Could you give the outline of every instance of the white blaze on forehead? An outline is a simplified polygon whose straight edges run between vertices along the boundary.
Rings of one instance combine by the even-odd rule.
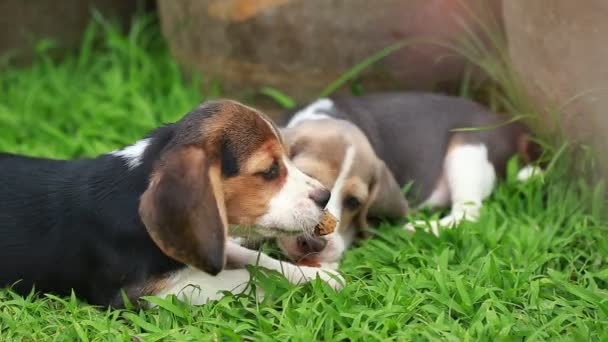
[[[150,138],[146,138],[138,141],[134,144],[126,147],[122,149],[110,152],[109,154],[119,157],[124,159],[129,169],[133,169],[140,165],[142,160],[143,154],[147,147],[150,143]]]
[[[295,126],[299,123],[303,121],[310,120],[315,120],[331,118],[331,117],[323,112],[331,112],[334,107],[333,101],[327,98],[321,98],[312,103],[295,114],[293,118],[290,121],[287,126],[289,128]]]
[[[355,149],[353,145],[349,145],[346,150],[341,166],[340,171],[333,186],[331,190],[331,196],[329,201],[326,207],[328,211],[332,214],[339,220],[341,219],[342,203],[342,190],[345,185],[346,180],[351,169],[354,159],[355,153]]]

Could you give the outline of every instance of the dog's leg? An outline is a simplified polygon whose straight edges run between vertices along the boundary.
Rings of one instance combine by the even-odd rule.
[[[224,270],[215,276],[214,276],[190,266],[179,271],[164,279],[157,281],[152,285],[152,294],[161,297],[165,297],[169,295],[176,295],[179,299],[194,305],[200,305],[205,304],[211,300],[216,300],[223,297],[222,291],[228,291],[234,293],[241,293],[247,290],[250,278],[249,272],[245,269]],[[259,297],[263,295],[260,290],[258,292]]]
[[[494,166],[489,160],[486,146],[482,144],[472,145],[456,145],[449,151],[445,159],[443,176],[447,182],[452,206],[450,214],[437,221],[426,222],[422,221],[416,221],[405,226],[405,230],[412,231],[416,225],[430,229],[433,234],[438,235],[440,227],[452,228],[456,226],[463,220],[476,221],[478,217],[483,200],[491,194],[496,180],[496,174]]]
[[[259,266],[282,273],[292,284],[299,284],[307,282],[314,279],[318,276],[322,280],[329,284],[332,288],[337,289],[341,288],[345,282],[341,275],[334,270],[328,267],[319,267],[298,266],[290,263],[277,260],[261,252],[248,249],[234,242],[228,241],[226,248],[227,259],[230,264],[238,266],[251,265],[255,265]]]
[[[185,268],[164,279],[153,282],[146,292],[162,297],[170,295],[175,295],[179,298],[194,305],[204,304],[211,300],[219,299],[224,296],[221,292],[226,291],[240,293],[246,290],[250,279],[250,273],[242,267],[246,265],[256,265],[282,273],[292,284],[302,284],[318,277],[335,289],[341,288],[345,282],[339,273],[329,268],[319,268],[303,266],[297,266],[290,263],[277,260],[263,253],[245,248],[234,241],[228,241],[226,248],[228,263],[232,266],[241,268],[224,270],[215,276],[191,267]],[[258,297],[264,296],[258,288]]]

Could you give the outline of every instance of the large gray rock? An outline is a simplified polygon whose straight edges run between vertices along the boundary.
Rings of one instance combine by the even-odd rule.
[[[569,138],[591,145],[605,171],[608,171],[608,154],[606,153],[608,128],[608,0],[598,0],[575,1],[567,0],[508,0],[503,3],[504,20],[507,32],[510,52],[514,65],[519,72],[532,99],[541,110],[542,118],[546,127],[555,128],[559,122]]]
[[[466,11],[459,1],[446,0],[200,0],[159,0],[159,9],[163,31],[168,40],[174,55],[182,64],[202,71],[203,75],[222,80],[229,96],[266,86],[275,87],[302,101],[311,99],[330,83],[363,59],[391,44],[409,37],[432,36],[436,38],[451,38],[461,33],[460,17],[466,17]],[[403,49],[385,59],[364,76],[364,85],[376,89],[393,89],[397,88],[428,89],[438,86],[453,86],[460,82],[464,61],[444,49],[426,44]],[[493,10],[500,11],[499,0],[490,0]],[[474,21],[468,20],[469,25],[475,30]],[[476,1],[467,1],[468,5]]]

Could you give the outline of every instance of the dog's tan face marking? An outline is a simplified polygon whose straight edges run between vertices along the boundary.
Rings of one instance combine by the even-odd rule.
[[[285,183],[287,176],[287,170],[283,160],[284,150],[282,146],[278,144],[276,140],[270,140],[264,144],[247,159],[242,167],[240,174],[234,177],[229,178],[224,181],[224,189],[225,199],[228,215],[228,220],[231,224],[242,225],[250,225],[255,222],[263,215],[268,212],[271,199],[277,194]]]
[[[365,179],[360,176],[362,175],[354,175],[349,177],[342,188],[340,196],[343,202],[342,209],[342,216],[347,215],[354,216],[361,210],[362,204],[366,203],[369,199],[370,193],[370,185],[372,182],[371,175],[364,175]],[[345,220],[345,223],[348,223],[352,220]]]
[[[407,208],[407,202],[403,196],[400,187],[384,163],[378,158],[369,141],[361,130],[349,122],[328,117],[311,120],[302,120],[295,125],[291,125],[283,131],[286,144],[292,149],[290,154],[295,165],[309,175],[320,180],[322,184],[331,190],[331,197],[326,208],[340,220],[335,232],[323,237],[325,243],[314,242],[286,237],[278,239],[279,245],[292,259],[299,260],[305,259],[311,262],[334,262],[340,259],[344,250],[352,243],[359,229],[367,227],[367,217],[378,215],[392,217],[405,215]]]
[[[347,240],[353,240],[355,233],[353,222],[364,209],[365,204],[371,201],[371,190],[379,161],[367,139],[360,130],[348,122],[340,120],[313,120],[304,122],[293,128],[289,128],[284,131],[285,142],[290,146],[290,154],[295,165],[306,174],[318,180],[326,187],[332,191],[330,202],[326,208],[339,219],[339,225],[334,234],[327,236],[328,244],[325,250],[318,256],[320,260],[331,261],[340,257],[331,255],[334,250],[339,250],[341,256],[342,247],[332,248],[332,244],[340,242],[333,241],[332,235],[340,234]],[[296,260],[305,257],[308,252],[300,250],[295,239],[289,238],[280,238],[279,243],[289,256]]]
[[[222,148],[220,159],[222,165],[223,177],[222,189],[226,208],[227,221],[231,224],[251,226],[264,214],[269,210],[270,199],[277,194],[284,183],[286,177],[285,166],[282,160],[286,152],[280,137],[273,125],[255,110],[241,105],[229,104],[224,106],[222,115],[218,115],[216,120],[202,125],[203,135],[210,136],[213,143],[212,148]]]
[[[346,150],[347,144],[342,136],[323,130],[314,132],[314,128],[321,128],[319,127],[306,127],[297,130],[293,129],[287,129],[290,133],[283,136],[289,149],[289,156],[297,167],[305,173],[320,181],[326,187],[330,190],[338,175]]]
[[[228,225],[242,225],[246,231],[267,236],[275,236],[285,232],[301,234],[311,234],[322,215],[322,210],[310,195],[323,189],[320,183],[297,170],[288,159],[287,151],[277,130],[267,118],[255,110],[232,101],[213,101],[204,104],[173,125],[171,138],[164,147],[153,169],[148,188],[141,197],[139,211],[143,222],[151,237],[163,252],[177,260],[214,274],[224,267],[224,250]]]
[[[352,196],[364,204],[367,199],[369,187],[373,180],[375,167],[378,160],[371,146],[365,137],[356,127],[349,123],[341,120],[317,120],[304,122],[296,128],[286,130],[285,138],[290,147],[290,156],[297,167],[305,173],[318,180],[325,186],[332,190],[332,197],[338,195],[344,199]],[[344,179],[339,189],[334,189],[335,184],[342,172]],[[349,211],[356,211],[357,208],[349,207]],[[351,159],[348,164],[346,160],[349,154]],[[341,220],[341,224],[347,223]]]

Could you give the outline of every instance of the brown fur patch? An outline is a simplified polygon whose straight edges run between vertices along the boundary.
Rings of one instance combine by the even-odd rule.
[[[340,136],[330,137],[317,138],[311,130],[301,128],[297,130],[290,130],[286,136],[289,147],[289,155],[298,169],[321,182],[326,188],[331,189],[340,171],[346,148],[345,142]]]
[[[209,176],[210,182],[212,189],[213,194],[218,207],[219,214],[222,221],[222,225],[225,227],[228,227],[227,215],[223,190],[221,176],[221,168],[217,163],[209,168]],[[225,229],[224,234],[228,233]]]
[[[296,167],[312,177],[319,180],[323,185],[332,190],[341,170],[348,146],[353,146],[355,150],[355,158],[340,193],[332,193],[332,197],[339,196],[342,202],[349,196],[355,196],[363,205],[355,211],[343,208],[340,219],[340,227],[348,227],[355,217],[365,215],[375,198],[370,191],[376,177],[379,177],[376,171],[379,161],[364,134],[352,124],[341,120],[311,120],[302,123],[294,128],[288,128],[283,132],[287,143],[290,147],[290,154]],[[367,222],[363,218],[362,222]]]
[[[445,155],[449,154],[452,151],[456,148],[466,144],[466,140],[464,139],[463,135],[457,134],[455,134],[450,137],[448,145],[446,151]]]
[[[284,149],[282,145],[280,145],[276,139],[270,139],[265,142],[245,160],[241,172],[244,174],[251,174],[263,171],[269,168],[276,159],[282,166],[282,160],[285,155]]]
[[[369,184],[362,179],[358,175],[354,175],[347,179],[343,188],[343,197],[345,198],[349,196],[353,196],[363,203],[368,198],[369,194]]]
[[[239,224],[246,225],[254,222],[268,211],[271,198],[275,196],[280,190],[285,182],[287,175],[287,171],[283,161],[284,155],[282,146],[275,140],[269,140],[253,153],[249,159],[245,161],[242,172],[235,177],[228,178],[224,182],[224,193],[228,216],[228,221],[232,224]],[[274,161],[278,162],[279,168],[279,176],[273,180],[267,180],[259,176],[258,172],[262,172],[271,166]]]
[[[224,101],[218,109],[217,114],[203,122],[199,122],[199,126],[202,134],[206,150],[220,152],[222,151],[217,151],[222,144],[222,140],[227,140],[228,144],[233,150],[238,160],[242,162],[249,158],[255,150],[259,149],[264,143],[270,140],[274,140],[280,143],[279,138],[273,128],[269,125],[270,121],[259,112],[251,108],[232,101]]]
[[[224,266],[224,250],[228,224],[251,225],[268,210],[268,202],[280,190],[286,175],[286,170],[282,162],[286,155],[276,130],[265,116],[253,109],[232,101],[208,101],[176,123],[174,135],[163,151],[154,169],[148,188],[140,200],[140,215],[152,239],[165,254],[179,261],[196,267],[212,274],[219,272]],[[275,159],[279,162],[281,174],[277,179],[269,181],[255,174],[269,168]],[[233,169],[237,172],[236,176],[227,178],[221,172],[227,152]]]
[[[537,161],[540,157],[542,153],[542,149],[540,145],[532,140],[532,135],[528,133],[523,133],[518,135],[516,143],[517,143],[517,153],[523,160],[527,164]]]
[[[224,247],[226,231],[225,219],[221,217],[222,210],[216,199],[214,190],[222,185],[217,184],[212,185],[208,172],[212,169],[218,169],[218,166],[210,166],[205,154],[200,148],[189,146],[168,154],[161,160],[148,189],[141,197],[140,206],[140,215],[152,239],[164,253],[179,261],[196,267],[213,274],[219,272],[224,266]]]
[[[339,170],[335,168],[329,163],[323,160],[317,160],[313,158],[306,156],[302,156],[294,159],[293,161],[297,168],[306,174],[314,178],[319,181],[322,185],[331,190],[331,188],[336,179],[338,175]]]

